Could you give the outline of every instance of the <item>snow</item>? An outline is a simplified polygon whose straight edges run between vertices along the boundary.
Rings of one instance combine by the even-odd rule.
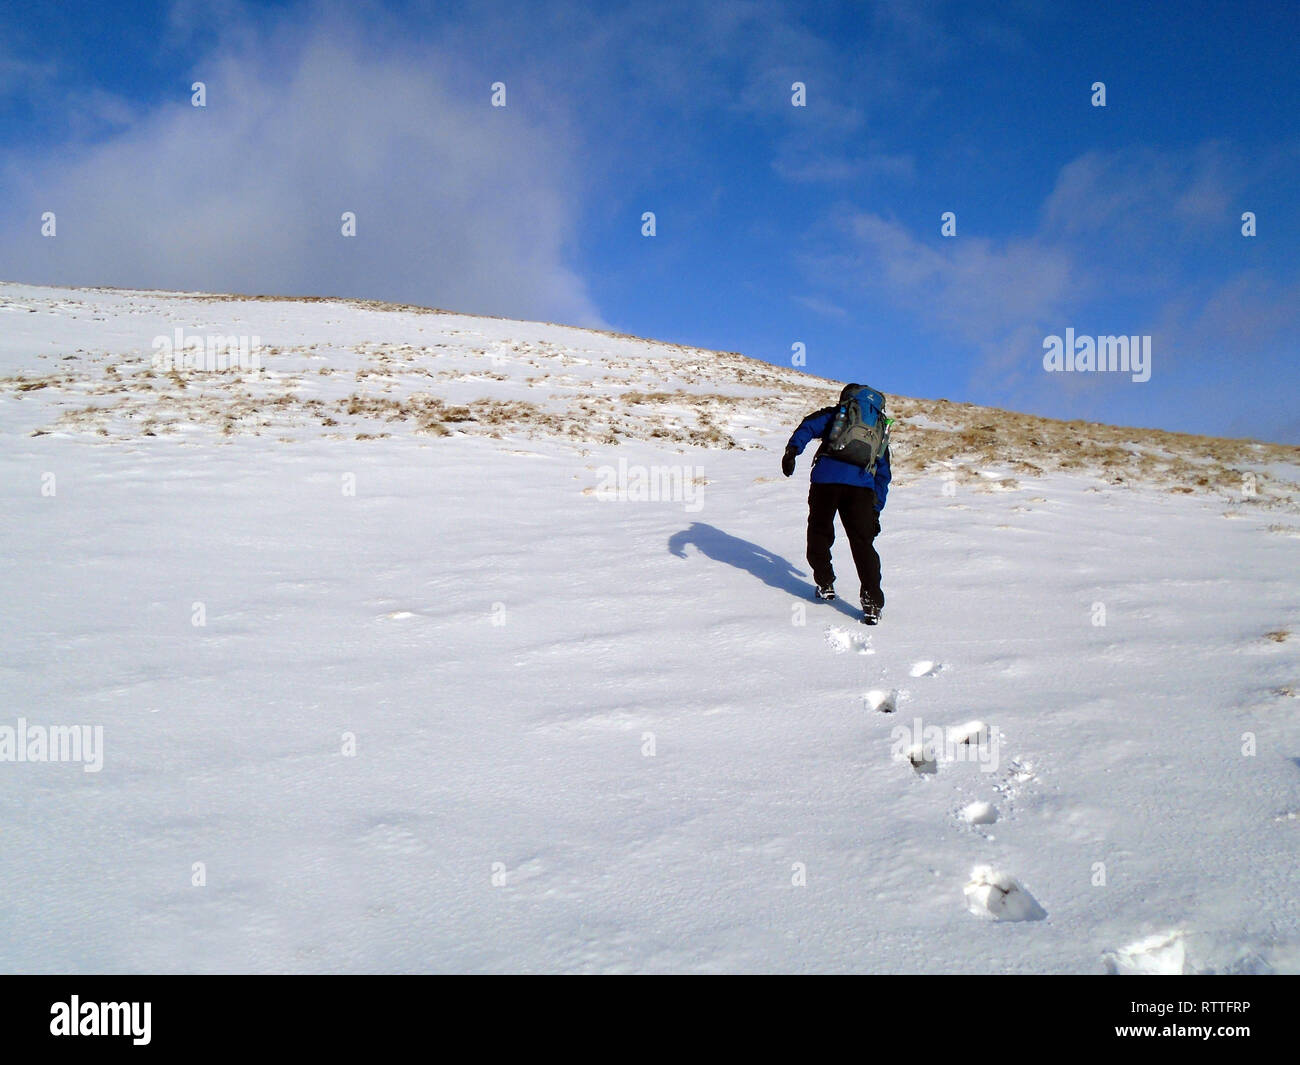
[[[933,748],[921,743],[908,746],[904,752],[904,756],[918,774],[934,774],[938,772],[938,765],[936,752]]]
[[[991,866],[981,865],[972,870],[971,879],[963,890],[966,897],[968,908],[973,915],[995,921],[1036,921],[1045,919],[1047,914],[1029,892],[1012,876],[994,870]]]
[[[591,398],[630,387],[760,396],[733,420],[741,447],[707,449],[622,437],[616,445],[502,426],[497,439],[467,423],[447,436],[423,435],[395,420],[377,440],[324,434],[259,409],[228,435],[189,408],[184,429],[141,435],[144,393],[97,430],[58,418],[86,402],[86,377],[31,391],[0,390],[3,725],[103,726],[102,771],[55,763],[0,763],[0,970],[34,972],[751,972],[1300,972],[1298,653],[1298,614],[1298,552],[1294,514],[1216,498],[1102,484],[1084,474],[1020,478],[1017,491],[984,492],[904,469],[883,513],[884,617],[876,629],[859,626],[846,542],[836,543],[841,600],[816,603],[803,553],[807,460],[789,481],[777,471],[789,410],[760,401],[764,385],[711,380],[710,354],[553,326],[322,303],[204,302],[171,295],[1,287],[0,373],[27,377],[148,354],[150,337],[176,327],[255,333],[284,351],[266,363],[301,395],[328,400],[357,390],[362,344],[392,355],[394,395],[431,366],[458,374],[417,383],[455,404],[488,394],[547,397],[561,384]],[[704,468],[700,496],[673,502],[594,491],[620,458],[631,468]],[[189,386],[222,404],[230,383],[205,379]],[[920,744],[925,773],[898,754]]]
[[[1108,972],[1114,975],[1184,975],[1189,973],[1187,962],[1185,937],[1182,932],[1176,930],[1168,933],[1150,935],[1108,954],[1105,959]]]
[[[884,713],[892,713],[896,709],[899,693],[897,689],[884,690],[874,689],[865,693],[864,700],[868,707],[872,710]]]
[[[966,805],[960,810],[959,815],[962,820],[970,824],[978,825],[994,823],[997,819],[997,811],[995,806],[989,802],[977,800]]]
[[[951,727],[947,730],[947,742],[952,746],[978,744],[985,744],[991,742],[990,730],[982,721],[971,721]]]

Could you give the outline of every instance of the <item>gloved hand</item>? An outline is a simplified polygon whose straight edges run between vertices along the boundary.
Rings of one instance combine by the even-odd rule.
[[[792,476],[795,470],[796,452],[793,447],[787,447],[784,453],[781,465],[783,474],[787,477]]]

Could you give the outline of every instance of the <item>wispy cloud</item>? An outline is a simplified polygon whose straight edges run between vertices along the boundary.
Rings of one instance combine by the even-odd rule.
[[[37,94],[56,77],[58,72],[57,64],[50,60],[34,60],[14,55],[0,43],[0,100],[11,97]]]
[[[806,295],[793,297],[796,303],[817,314],[838,319],[847,319],[848,311],[840,305],[819,296]]]
[[[969,348],[981,373],[993,373],[1009,387],[1023,381],[1040,356],[1042,336],[1078,322],[1101,299],[1135,302],[1107,327],[1126,334],[1164,330],[1167,352],[1176,347],[1187,360],[1209,355],[1217,343],[1249,356],[1276,342],[1298,324],[1294,287],[1269,283],[1268,278],[1220,273],[1210,295],[1189,263],[1206,257],[1185,255],[1188,243],[1204,245],[1236,230],[1240,189],[1246,184],[1245,167],[1229,144],[1208,142],[1182,152],[1150,149],[1085,154],[1065,164],[1037,213],[1037,228],[1022,236],[989,237],[964,231],[947,240],[935,229],[925,237],[900,222],[871,211],[840,208],[817,252],[803,261],[821,293],[852,294],[912,313],[919,327]]]
[[[974,236],[946,239],[938,236],[938,218],[934,240],[924,240],[899,222],[871,212],[844,211],[834,220],[840,248],[804,263],[823,288],[863,305],[911,313],[922,330],[938,340],[964,345],[976,356],[976,373],[994,371],[1009,384],[1018,379],[1025,370],[1024,352],[1036,350],[1046,329],[1061,317],[1078,291],[1077,267],[1069,252],[1034,238],[997,240]]]
[[[1232,196],[1243,184],[1241,163],[1226,144],[1207,142],[1190,151],[1176,152],[1145,148],[1086,153],[1063,167],[1041,213],[1044,231],[1056,237],[1067,238],[1103,232],[1149,242],[1152,237],[1166,238],[1170,229],[1176,226],[1182,237],[1206,232],[1207,226],[1226,221]]]

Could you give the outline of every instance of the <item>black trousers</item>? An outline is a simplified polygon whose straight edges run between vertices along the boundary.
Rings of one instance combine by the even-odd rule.
[[[875,508],[875,495],[870,488],[834,483],[814,483],[810,486],[807,534],[807,559],[818,587],[828,587],[834,583],[835,578],[831,557],[831,548],[835,538],[834,519],[838,514],[848,540],[860,582],[860,594],[878,607],[884,607],[884,596],[881,587],[881,564],[873,541],[880,531],[879,516]]]

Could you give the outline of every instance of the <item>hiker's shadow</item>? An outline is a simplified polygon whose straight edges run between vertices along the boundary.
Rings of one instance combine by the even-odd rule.
[[[734,536],[706,523],[694,522],[686,529],[672,535],[668,542],[668,550],[677,557],[687,558],[686,547],[692,545],[707,558],[735,567],[749,573],[769,586],[804,600],[811,599],[814,590],[802,571],[798,570],[786,559],[750,542]],[[836,600],[832,605],[847,616],[856,617],[855,610],[842,600]]]

